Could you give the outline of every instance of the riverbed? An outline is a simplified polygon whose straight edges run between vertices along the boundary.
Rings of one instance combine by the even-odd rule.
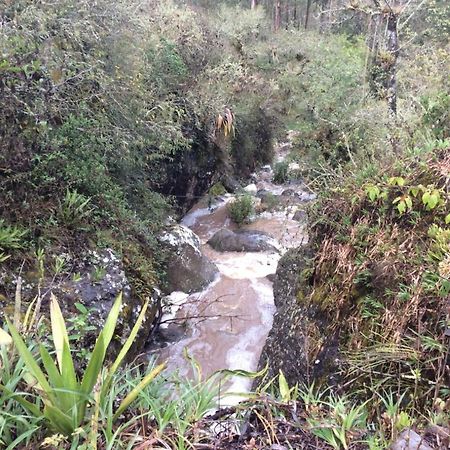
[[[223,368],[256,371],[261,352],[273,322],[273,317],[276,312],[273,295],[273,279],[280,257],[289,249],[306,243],[306,214],[302,213],[306,202],[315,197],[301,182],[290,182],[280,185],[273,182],[273,169],[266,165],[257,173],[253,174],[252,183],[244,189],[254,197],[256,213],[241,229],[260,231],[268,234],[275,247],[274,251],[254,252],[221,252],[213,249],[207,242],[218,230],[225,229],[234,231],[239,228],[230,219],[227,206],[236,196],[229,194],[216,198],[212,205],[206,197],[198,202],[182,220],[181,224],[191,229],[200,239],[202,253],[217,265],[219,272],[214,281],[202,291],[190,295],[180,292],[173,292],[166,300],[173,307],[167,316],[177,319],[177,323],[183,323],[184,330],[180,339],[166,344],[159,352],[159,358],[167,361],[168,370],[178,370],[181,376],[192,376],[192,365],[186,358],[186,352],[196,360],[202,369],[203,378]],[[225,389],[230,392],[239,393],[249,392],[252,380],[235,376]],[[270,207],[263,201],[270,196]]]

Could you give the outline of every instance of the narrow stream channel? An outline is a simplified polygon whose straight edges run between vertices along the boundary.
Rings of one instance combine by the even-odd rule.
[[[246,188],[254,193],[256,203],[261,193],[269,194],[274,205],[272,210],[258,213],[250,223],[241,229],[262,231],[270,235],[278,251],[266,252],[220,252],[213,249],[207,242],[220,229],[238,230],[227,215],[227,203],[235,198],[230,194],[217,199],[209,208],[207,197],[199,201],[183,219],[180,223],[190,228],[200,239],[202,252],[217,265],[220,275],[203,291],[189,295],[179,292],[172,293],[169,297],[170,302],[177,308],[176,317],[186,319],[187,331],[182,339],[168,345],[160,351],[160,358],[168,361],[168,370],[179,370],[180,376],[190,376],[190,364],[183,355],[185,349],[198,361],[205,377],[223,368],[253,371],[257,369],[259,358],[272,324],[275,311],[272,278],[283,253],[306,242],[306,215],[294,218],[296,211],[304,209],[304,201],[314,198],[301,183],[273,184],[273,169],[267,165],[253,177],[254,183]],[[235,377],[228,388],[229,392],[248,392],[252,381],[241,377]],[[283,152],[278,152],[278,162],[284,158]]]

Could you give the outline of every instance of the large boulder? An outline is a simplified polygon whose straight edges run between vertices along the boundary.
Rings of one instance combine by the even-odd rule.
[[[99,332],[103,327],[110,310],[118,295],[122,293],[123,306],[118,319],[115,335],[118,339],[114,341],[112,355],[127,338],[139,315],[144,302],[142,298],[135,293],[127,276],[122,260],[110,248],[100,250],[89,250],[75,257],[69,254],[59,255],[65,267],[59,275],[50,274],[42,279],[35,271],[24,271],[21,275],[21,296],[24,309],[40,291],[41,295],[41,313],[47,315],[51,293],[55,295],[59,302],[66,320],[77,316],[80,336],[76,345],[87,348],[94,344]],[[153,328],[159,307],[159,292],[149,285],[149,296],[151,301],[142,326],[135,340],[129,356],[132,357],[142,351]],[[17,275],[11,275],[8,284],[12,287],[17,285],[18,279]],[[81,312],[77,303],[83,305],[86,309],[85,318]],[[5,313],[11,315],[10,309],[7,305],[4,309]],[[9,305],[13,304],[10,299]]]
[[[201,244],[198,236],[185,226],[176,224],[161,235],[160,241],[168,254],[167,269],[168,292],[179,291],[190,293],[200,291],[213,281],[218,273],[218,267],[201,253]]]
[[[215,233],[208,243],[215,250],[223,252],[231,251],[240,252],[262,252],[266,251],[271,252],[278,252],[276,241],[270,236],[264,232],[251,230],[243,230],[233,231],[226,229],[222,229]]]
[[[290,385],[300,382],[310,381],[314,378],[326,378],[328,382],[333,382],[334,366],[338,360],[337,349],[337,336],[325,334],[328,323],[326,315],[321,312],[319,308],[312,306],[307,306],[303,300],[308,293],[308,281],[312,254],[308,247],[302,247],[288,251],[279,262],[274,282],[274,298],[276,309],[273,325],[261,354],[259,366],[263,368],[268,363],[269,377],[275,377],[281,369]]]

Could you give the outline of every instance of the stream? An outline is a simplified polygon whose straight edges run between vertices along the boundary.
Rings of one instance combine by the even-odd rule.
[[[175,317],[185,323],[184,332],[176,342],[167,343],[159,352],[160,360],[167,360],[168,370],[178,370],[181,376],[191,376],[191,365],[184,355],[185,350],[197,360],[205,377],[220,369],[240,369],[253,372],[257,369],[260,355],[271,327],[275,310],[272,281],[280,259],[287,250],[306,242],[306,214],[297,213],[304,210],[305,202],[315,197],[301,182],[290,182],[280,185],[273,182],[273,169],[269,166],[265,166],[252,176],[252,183],[244,189],[254,195],[257,213],[248,224],[242,226],[240,230],[254,230],[267,233],[276,250],[259,252],[220,252],[213,249],[207,242],[218,230],[225,229],[235,231],[239,229],[228,217],[227,206],[235,197],[230,194],[218,198],[209,206],[207,197],[200,200],[182,220],[181,224],[191,229],[200,239],[202,253],[217,265],[219,272],[214,281],[201,292],[188,295],[181,292],[173,292],[167,299],[172,306],[172,312],[166,317]],[[227,391],[235,393],[244,393],[249,391],[252,381],[242,377],[233,377]],[[281,162],[286,156],[287,145],[279,147],[276,160]],[[266,208],[259,197],[270,196],[271,208]],[[227,404],[233,404],[240,400],[229,398]]]

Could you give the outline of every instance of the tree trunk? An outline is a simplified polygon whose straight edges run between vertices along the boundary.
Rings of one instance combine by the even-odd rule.
[[[276,0],[275,4],[274,23],[274,30],[277,31],[280,29],[281,21],[281,2],[280,0]]]
[[[397,68],[397,60],[399,51],[398,36],[398,31],[397,27],[398,23],[398,16],[392,11],[388,15],[387,32],[387,49],[390,56],[389,67],[389,72],[387,82],[387,96],[389,111],[391,115],[396,116],[397,112],[397,80],[396,76]]]
[[[257,4],[257,0],[251,0],[251,8],[252,10],[256,8]]]
[[[308,27],[309,18],[311,5],[311,0],[307,0],[306,12],[305,17],[305,29],[309,28]]]

